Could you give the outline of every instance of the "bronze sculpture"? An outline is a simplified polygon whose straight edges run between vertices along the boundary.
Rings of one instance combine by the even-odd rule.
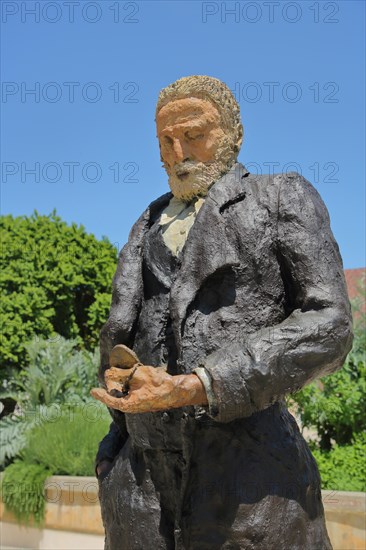
[[[201,75],[179,79],[159,94],[156,117],[161,154],[172,191],[152,202],[133,227],[120,256],[114,281],[111,314],[101,333],[100,382],[108,389],[96,389],[91,393],[109,407],[113,420],[110,431],[101,443],[96,460],[103,520],[106,531],[106,550],[169,549],[193,550],[244,549],[331,549],[325,526],[318,471],[315,461],[282,399],[317,377],[340,369],[352,343],[351,316],[339,251],[330,228],[328,212],[316,190],[298,173],[263,176],[252,175],[236,161],[243,135],[238,104],[228,88],[219,80]],[[109,363],[113,347],[120,343],[132,349],[141,364],[132,372]],[[128,379],[128,394],[118,397],[122,383]]]

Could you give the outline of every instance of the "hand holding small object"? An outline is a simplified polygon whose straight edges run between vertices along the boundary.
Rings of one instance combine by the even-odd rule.
[[[125,346],[121,345],[114,347],[110,356],[110,368],[105,371],[105,379],[107,390],[100,388],[91,389],[91,395],[108,406],[126,413],[132,413],[155,412],[190,405],[202,405],[207,404],[206,392],[199,378],[194,374],[172,376],[166,372],[165,367],[157,367],[142,365],[134,352]]]

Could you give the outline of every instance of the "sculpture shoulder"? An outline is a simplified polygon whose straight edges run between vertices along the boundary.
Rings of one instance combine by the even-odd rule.
[[[310,208],[315,209],[318,216],[329,218],[328,212],[320,195],[316,188],[298,172],[289,172],[270,175],[259,175],[251,174],[246,178],[248,187],[254,192],[263,197],[269,197],[272,203],[277,203],[277,209],[280,211],[296,211],[300,214],[305,205],[305,211]]]
[[[248,173],[245,179],[248,181],[253,181],[258,183],[263,187],[273,186],[278,187],[295,186],[299,188],[307,189],[316,191],[313,185],[307,180],[301,174],[297,172],[289,172],[287,173],[263,174],[256,174]]]
[[[139,240],[152,223],[154,223],[159,216],[164,207],[167,205],[172,195],[172,194],[168,192],[161,196],[156,199],[150,203],[133,225],[130,231],[128,240],[130,241]]]
[[[297,172],[289,172],[287,173],[263,174],[254,174],[250,173],[246,175],[245,182],[250,182],[256,184],[262,188],[265,189],[270,187],[279,188],[290,186],[293,186],[299,189],[303,189],[305,193],[307,189],[316,191],[312,184],[307,180],[301,174]]]
[[[326,207],[319,193],[313,185],[300,174],[296,172],[291,172],[276,176],[279,190],[279,211],[297,212],[300,217],[311,215],[315,219],[321,219],[329,223],[329,215]]]

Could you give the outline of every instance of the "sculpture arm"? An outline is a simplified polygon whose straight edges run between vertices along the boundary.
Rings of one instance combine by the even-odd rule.
[[[100,341],[100,352],[101,356],[98,377],[101,385],[105,388],[104,371],[109,368],[109,354],[114,346],[121,343],[132,346],[134,335],[134,329],[140,306],[143,290],[142,271],[141,267],[142,261],[142,243],[148,220],[148,210],[146,210],[132,227],[127,244],[121,250],[116,271],[112,285],[112,302],[108,320],[101,330]],[[111,408],[108,408],[113,420],[109,432],[100,444],[96,459],[96,467],[104,460],[113,461],[126,441],[128,437],[124,413]]]
[[[298,174],[288,174],[282,178],[279,191],[277,253],[285,289],[287,302],[291,312],[282,323],[263,329],[246,337],[245,341],[233,343],[209,355],[203,365],[210,378],[215,399],[210,401],[210,414],[215,420],[225,422],[250,415],[255,412],[266,408],[286,395],[296,391],[316,378],[333,372],[341,367],[352,345],[352,317],[344,277],[342,261],[330,227],[328,212],[318,193],[311,184]]]

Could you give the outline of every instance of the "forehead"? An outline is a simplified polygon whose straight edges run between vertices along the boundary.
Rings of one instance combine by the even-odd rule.
[[[163,130],[168,127],[180,124],[191,124],[195,122],[202,124],[207,124],[215,122],[220,122],[220,115],[218,109],[209,101],[193,97],[191,98],[185,98],[171,101],[158,112],[156,119],[158,132]]]

